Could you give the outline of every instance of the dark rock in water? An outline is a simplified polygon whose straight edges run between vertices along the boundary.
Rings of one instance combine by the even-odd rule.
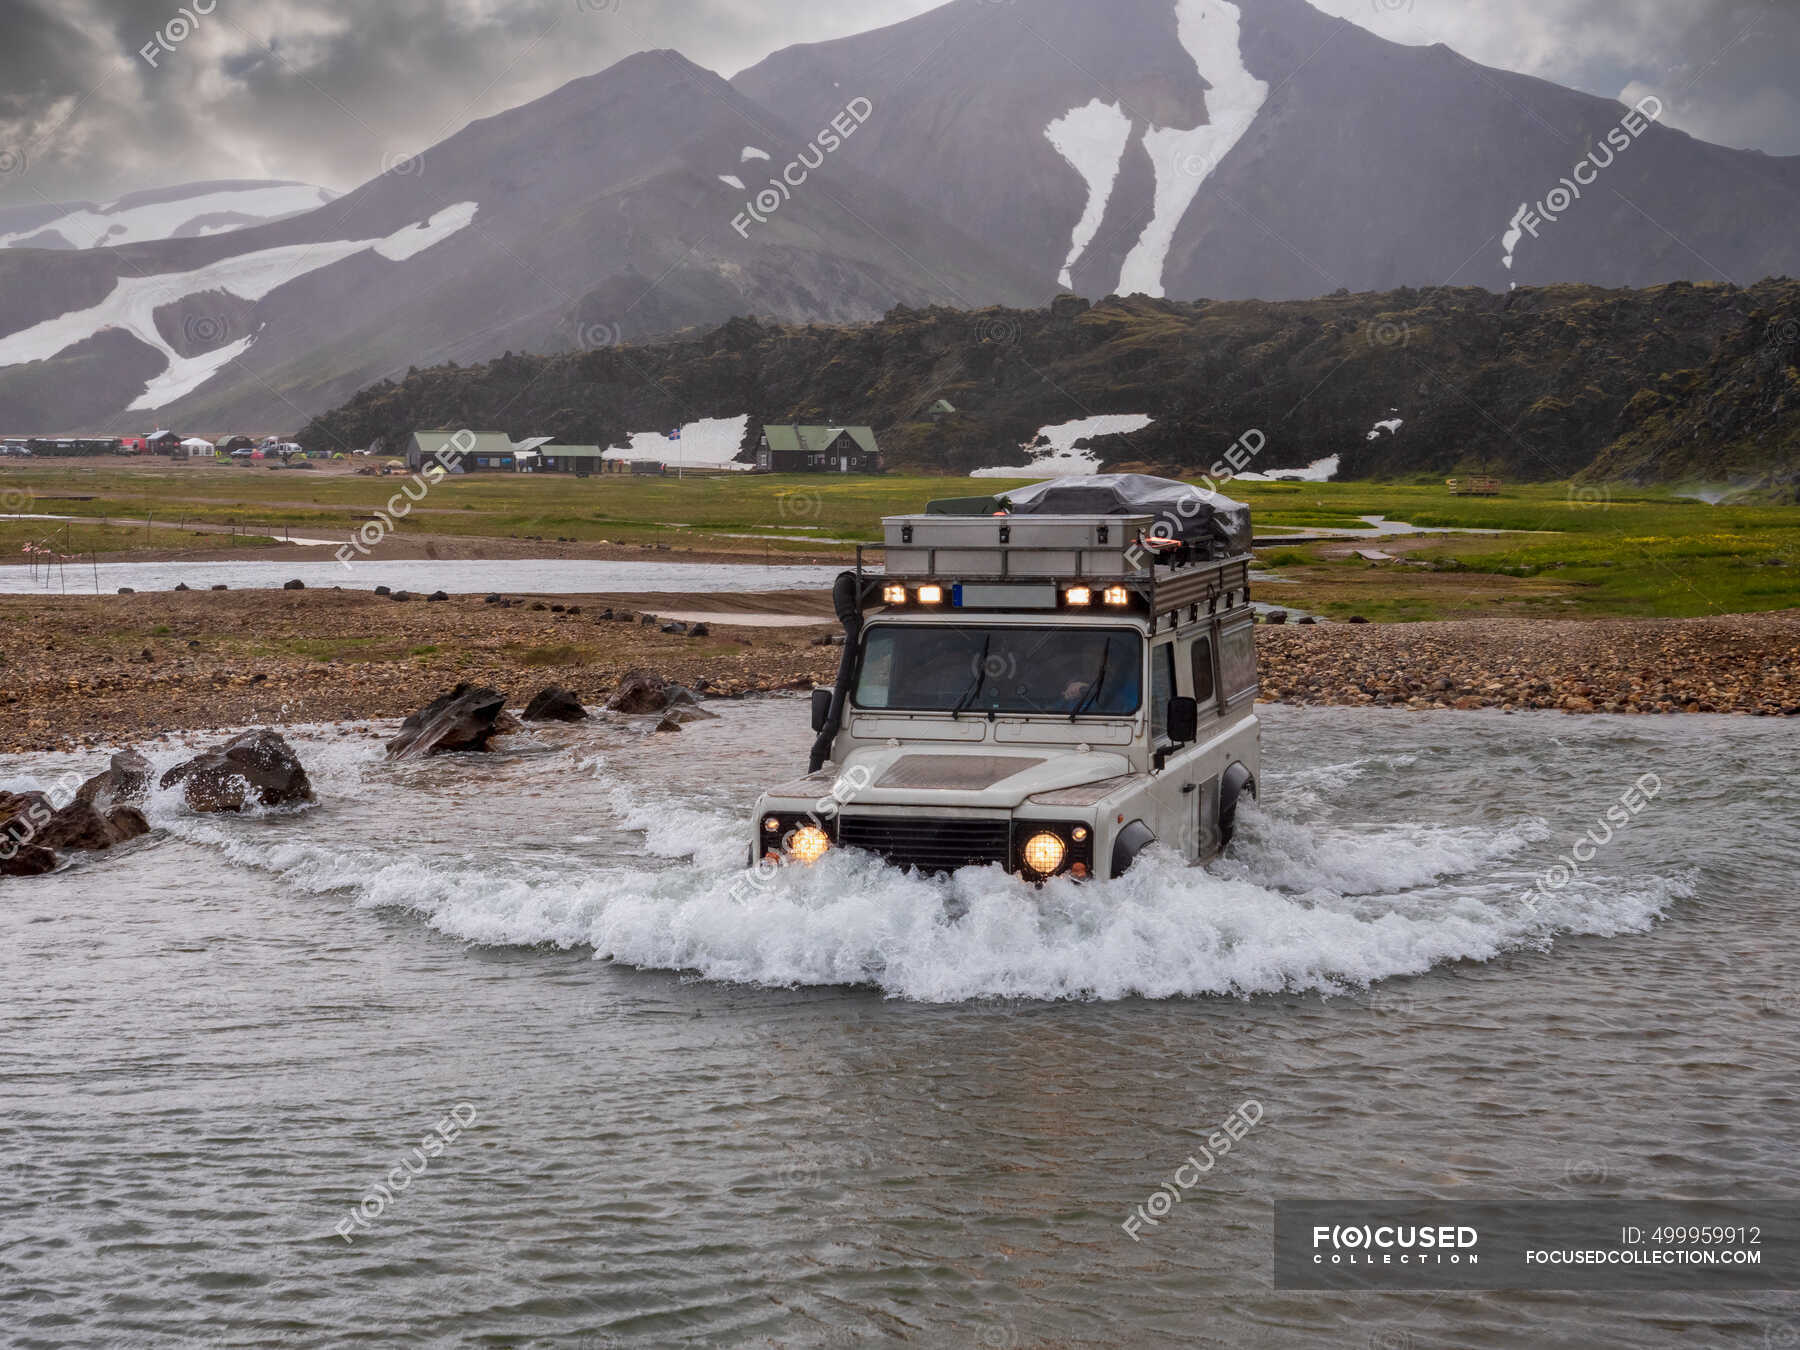
[[[705,637],[710,636],[710,629],[708,625],[703,622],[695,622],[688,631],[688,635],[692,637]]]
[[[299,579],[292,579],[284,583],[283,590],[301,590],[305,589],[305,585],[303,581]]]
[[[57,813],[50,823],[31,840],[34,845],[53,850],[101,851],[149,832],[149,824],[140,810],[129,806],[118,806],[103,814],[92,802],[77,799]]]
[[[491,737],[517,727],[512,718],[504,716],[504,696],[497,690],[462,682],[406,719],[399,733],[386,745],[389,758],[408,759],[441,753],[485,750]]]
[[[134,588],[128,587],[119,587],[117,593],[121,595],[135,594]]]
[[[374,594],[384,596],[388,596],[392,594],[392,588],[386,585],[377,585],[374,589]]]
[[[284,737],[272,730],[264,728],[244,732],[165,772],[158,785],[164,789],[181,783],[185,802],[193,810],[205,812],[238,811],[254,806],[273,807],[317,800],[305,770]]]
[[[184,582],[179,582],[173,589],[178,592],[185,592],[190,590],[190,587]]]
[[[446,592],[439,590],[434,592],[427,597],[427,602],[445,602],[449,598]]]
[[[15,794],[0,790],[0,846],[26,843],[50,823],[56,812],[55,804],[43,792],[33,791]]]
[[[34,844],[18,845],[0,845],[0,876],[22,877],[46,874],[57,866],[58,858],[53,850]]]
[[[665,733],[680,732],[682,725],[682,719],[675,715],[674,709],[665,713],[652,729],[652,733]]]
[[[523,713],[524,721],[539,721],[552,720],[570,722],[585,720],[588,716],[579,698],[572,692],[559,686],[550,686],[542,690],[532,698]]]
[[[652,671],[635,668],[625,674],[606,706],[608,710],[635,715],[658,713],[678,704],[694,704],[699,701],[693,692],[680,685],[672,683]]]
[[[221,583],[212,585],[210,589],[213,591],[224,591],[228,590],[228,585]]]
[[[76,800],[93,803],[104,812],[114,805],[143,802],[149,794],[152,767],[146,758],[133,749],[114,754],[107,770],[87,780],[77,791]]]

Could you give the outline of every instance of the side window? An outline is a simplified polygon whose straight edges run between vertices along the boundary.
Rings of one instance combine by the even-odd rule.
[[[1211,641],[1209,637],[1200,637],[1193,642],[1191,649],[1193,696],[1204,712],[1207,705],[1214,701],[1216,692]]]
[[[1248,623],[1220,634],[1219,649],[1220,682],[1225,696],[1228,700],[1256,686],[1255,631]]]
[[[1153,742],[1167,738],[1167,704],[1175,689],[1175,672],[1174,647],[1171,642],[1151,648],[1151,738]]]

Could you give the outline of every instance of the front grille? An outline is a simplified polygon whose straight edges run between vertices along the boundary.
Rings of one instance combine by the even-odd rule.
[[[913,867],[926,872],[945,872],[966,866],[996,863],[1007,866],[1010,858],[1010,821],[1004,820],[872,816],[845,814],[839,819],[839,843],[875,853],[896,866]]]

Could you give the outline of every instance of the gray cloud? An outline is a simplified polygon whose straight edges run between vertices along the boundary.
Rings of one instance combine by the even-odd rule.
[[[640,49],[670,46],[727,75],[788,43],[821,40],[893,22],[932,7],[935,0],[869,0],[816,8],[771,0],[399,0],[0,0],[0,205],[114,196],[132,189],[206,178],[281,176],[347,190],[468,122],[527,101]],[[1313,0],[1321,7],[1399,42],[1445,42],[1477,61],[1524,71],[1608,97],[1655,91],[1669,106],[1668,122],[1704,138],[1784,154],[1800,153],[1800,109],[1791,72],[1800,60],[1800,15],[1771,0],[1521,0],[1503,7],[1472,6],[1461,0]]]

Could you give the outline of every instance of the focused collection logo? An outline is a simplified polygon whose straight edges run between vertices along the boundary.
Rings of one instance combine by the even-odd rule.
[[[1364,1224],[1312,1226],[1311,1258],[1314,1265],[1352,1266],[1405,1265],[1478,1265],[1480,1233],[1471,1225]]]

